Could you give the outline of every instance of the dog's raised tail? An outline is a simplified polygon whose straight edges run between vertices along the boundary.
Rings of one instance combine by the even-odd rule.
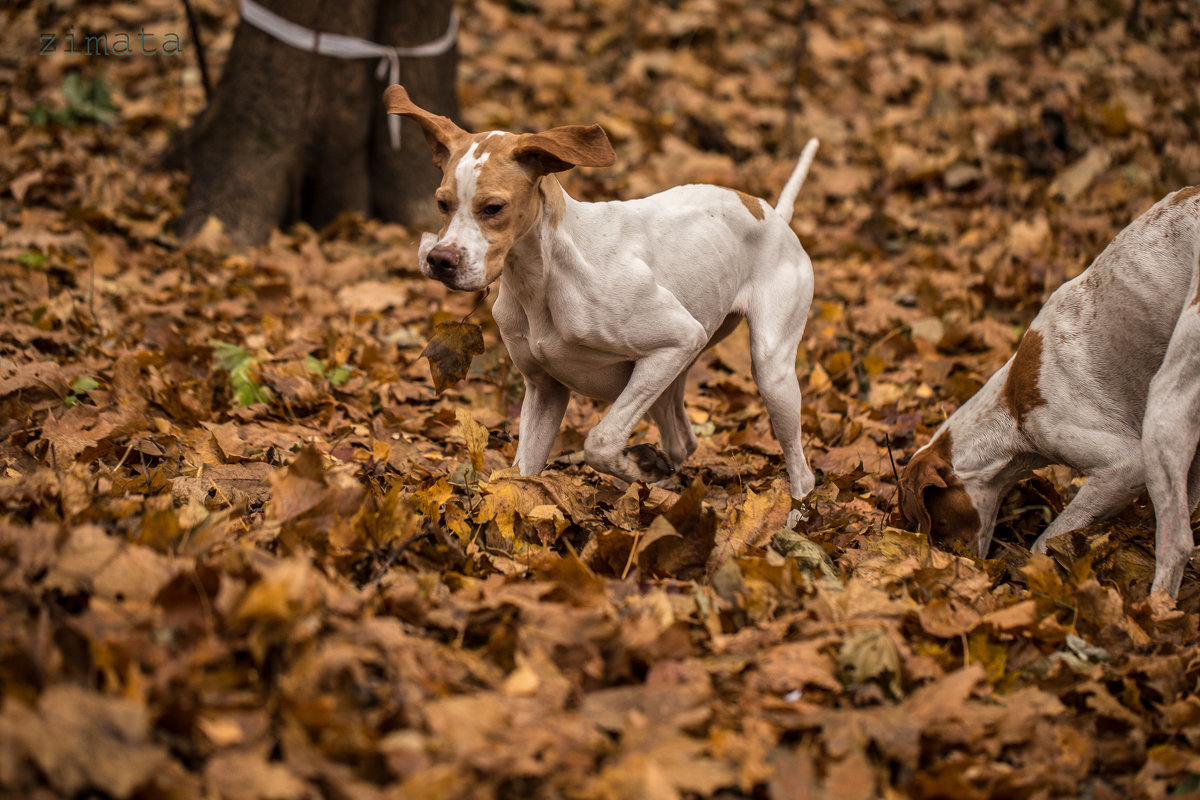
[[[790,221],[794,211],[795,200],[806,178],[819,145],[817,138],[812,138],[806,144],[795,168],[782,190],[774,209],[786,221]]]

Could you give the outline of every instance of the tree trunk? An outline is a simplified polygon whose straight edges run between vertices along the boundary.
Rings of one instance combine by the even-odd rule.
[[[177,226],[184,237],[196,232],[210,215],[219,218],[234,241],[245,246],[265,241],[271,230],[301,219],[320,228],[348,210],[410,225],[427,226],[435,221],[431,196],[439,178],[418,127],[405,122],[400,151],[392,151],[381,98],[386,82],[374,79],[377,60],[343,60],[298,50],[243,22],[239,26],[213,101],[182,140],[171,161],[193,173],[186,204]],[[390,45],[420,44],[438,38],[446,29],[453,4],[445,0],[352,0],[336,4],[310,0],[259,0],[267,9],[310,30],[348,35]],[[450,117],[459,116],[454,88],[457,54],[453,47],[448,54],[427,59],[401,59],[401,79],[415,99]]]
[[[398,152],[391,147],[387,131],[386,114],[375,114],[371,147],[371,198],[374,214],[380,218],[436,230],[441,224],[432,196],[441,179],[441,173],[434,165],[424,136],[418,124],[410,119],[402,119],[402,147]],[[382,0],[376,29],[379,41],[401,46],[422,44],[434,40],[446,31],[453,3],[446,0],[405,0],[401,3]],[[446,55],[424,59],[401,59],[400,80],[415,103],[435,113],[459,120],[459,110],[456,91],[457,48]],[[381,92],[370,99],[379,105]]]

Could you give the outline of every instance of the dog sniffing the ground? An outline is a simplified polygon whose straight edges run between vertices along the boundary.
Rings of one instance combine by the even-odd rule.
[[[800,500],[815,486],[801,443],[801,395],[795,371],[796,355],[813,296],[812,263],[789,225],[796,197],[815,155],[817,140],[810,140],[774,208],[764,201],[733,190],[707,185],[685,185],[640,200],[582,203],[567,195],[553,174],[578,166],[601,167],[613,164],[615,153],[599,125],[558,127],[538,134],[467,133],[450,120],[416,107],[402,86],[392,85],[384,95],[387,112],[410,117],[420,125],[444,176],[435,198],[445,225],[439,235],[425,234],[418,254],[422,273],[456,290],[480,290],[499,280],[493,314],[505,346],[526,382],[515,463],[523,475],[543,469],[572,391],[613,403],[585,440],[585,460],[592,468],[627,481],[659,482],[679,467],[698,445],[684,408],[685,375],[698,356],[744,320],[748,322],[753,372],[784,455],[793,499]],[[647,414],[659,428],[662,452],[647,445],[626,446],[636,423]]]
[[[1041,553],[1050,539],[1113,515],[1147,488],[1156,513],[1156,570],[1151,590],[1177,595],[1193,546],[1189,516],[1200,500],[1200,231],[1200,185],[1170,193],[1118,234],[1087,270],[1055,291],[1030,325],[1013,357],[938,429],[931,441],[913,456],[900,478],[900,509],[909,522],[938,539],[961,539],[982,558],[989,548],[1000,502],[1017,481],[1034,469],[1049,464],[1065,464],[1088,476],[1080,491],[1033,545]]]

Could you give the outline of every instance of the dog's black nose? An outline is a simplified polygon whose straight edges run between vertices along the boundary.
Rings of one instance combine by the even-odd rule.
[[[432,272],[439,278],[451,276],[455,273],[460,265],[462,257],[461,251],[457,247],[445,245],[438,245],[429,251],[426,258]]]

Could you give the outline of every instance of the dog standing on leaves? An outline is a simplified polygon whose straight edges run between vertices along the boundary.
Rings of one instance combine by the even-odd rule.
[[[1033,545],[1035,551],[1044,552],[1049,539],[1104,519],[1122,509],[1146,487],[1156,512],[1156,567],[1152,590],[1177,595],[1194,544],[1188,516],[1200,501],[1200,231],[1200,185],[1170,193],[1118,234],[1087,270],[1055,291],[1030,325],[1012,359],[938,429],[931,441],[913,456],[900,478],[900,509],[909,522],[936,539],[961,539],[982,558],[988,551],[1000,502],[1017,481],[1034,469],[1049,464],[1065,464],[1089,476],[1075,497]]]
[[[801,443],[801,396],[794,362],[813,296],[812,264],[789,224],[796,198],[816,151],[816,140],[809,141],[776,206],[733,190],[707,185],[683,185],[640,200],[583,204],[566,194],[553,174],[576,166],[609,167],[616,155],[599,125],[557,127],[542,133],[516,135],[498,131],[474,134],[413,104],[403,87],[393,84],[383,95],[388,112],[412,118],[420,125],[444,176],[435,198],[445,224],[439,236],[424,234],[419,253],[421,272],[455,290],[479,290],[500,280],[493,313],[505,346],[526,382],[515,463],[523,475],[536,474],[544,467],[572,391],[613,403],[585,440],[585,460],[592,468],[627,481],[659,482],[679,467],[698,445],[684,407],[685,374],[701,353],[731,332],[743,318],[748,322],[753,372],[784,454],[793,500],[804,498],[815,486]],[[658,425],[663,453],[647,445],[626,447],[636,423],[647,414]]]

